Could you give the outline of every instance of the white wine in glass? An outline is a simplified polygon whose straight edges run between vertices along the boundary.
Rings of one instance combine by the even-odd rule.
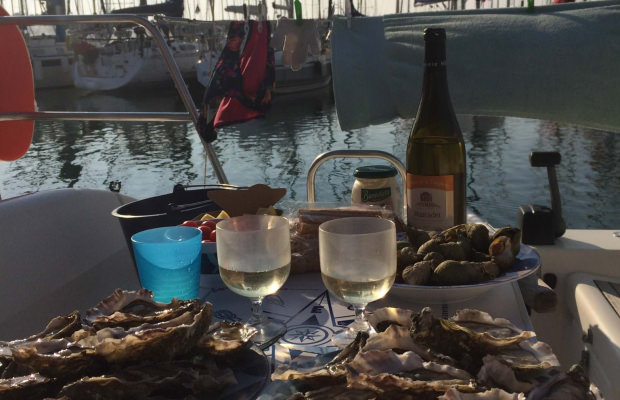
[[[319,246],[321,274],[324,284],[331,293],[340,299],[352,305],[355,311],[355,320],[348,328],[334,335],[332,341],[338,345],[346,345],[354,339],[358,331],[368,331],[372,330],[365,318],[364,312],[368,303],[384,297],[394,283],[396,272],[396,231],[394,222],[385,219],[368,217],[353,217],[333,220],[321,224],[319,228]]]
[[[265,296],[276,293],[289,277],[291,256],[290,245],[290,233],[288,220],[284,217],[261,215],[245,215],[220,221],[216,226],[217,238],[217,254],[220,276],[228,288],[239,295],[250,298],[252,302],[252,315],[245,325],[255,328],[258,332],[252,339],[255,343],[262,344],[270,341],[286,332],[286,327],[284,323],[266,318],[262,312],[262,301]]]

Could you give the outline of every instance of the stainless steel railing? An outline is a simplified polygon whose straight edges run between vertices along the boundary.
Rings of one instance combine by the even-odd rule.
[[[321,165],[327,161],[337,158],[377,158],[391,163],[396,168],[400,175],[403,185],[406,181],[406,169],[400,160],[391,154],[383,151],[375,150],[349,150],[348,149],[331,151],[319,154],[312,163],[307,174],[307,200],[310,204],[315,202],[315,178],[316,172]],[[407,211],[406,206],[407,202],[406,193],[406,189],[404,186],[402,189],[403,220],[406,224]]]
[[[16,16],[0,17],[0,25],[55,25],[101,23],[134,23],[143,27],[151,35],[158,47],[169,71],[178,93],[188,113],[180,113],[169,112],[165,113],[149,112],[72,112],[62,111],[24,112],[0,113],[0,121],[21,120],[78,120],[119,121],[192,121],[197,128],[199,114],[197,109],[170,50],[162,34],[153,23],[144,17],[127,14],[107,14],[103,15],[52,15],[30,16]],[[215,152],[210,144],[200,137],[201,142],[216,174],[219,183],[224,184],[229,183]]]

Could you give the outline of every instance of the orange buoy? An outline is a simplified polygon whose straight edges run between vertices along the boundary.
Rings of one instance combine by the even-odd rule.
[[[25,41],[17,26],[13,25],[0,25],[0,113],[23,112],[35,112],[34,86],[31,62]],[[13,161],[24,155],[31,144],[34,127],[34,121],[0,121],[0,161]],[[7,11],[0,7],[0,16],[8,16]]]

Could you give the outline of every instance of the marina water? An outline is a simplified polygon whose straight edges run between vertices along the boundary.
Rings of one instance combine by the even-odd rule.
[[[529,166],[529,153],[533,151],[559,151],[563,160],[557,168],[564,217],[569,228],[593,228],[612,229],[620,227],[620,134],[604,132],[551,122],[508,117],[458,116],[467,152],[466,191],[468,207],[494,226],[515,225],[518,206],[524,204],[551,205],[546,169]],[[173,184],[196,184],[217,182],[209,162],[205,161],[203,148],[191,123],[153,122],[146,123],[75,121],[36,122],[32,146],[24,157],[12,163],[0,163],[0,195],[4,199],[36,191],[66,187],[107,189],[110,184],[120,184],[120,192],[139,199],[172,192]],[[365,149],[382,150],[393,154],[404,162],[407,140],[413,121],[397,119],[385,124],[352,131],[342,131],[339,126],[332,94],[326,91],[276,97],[266,118],[220,129],[213,145],[230,183],[244,186],[259,183],[286,188],[285,204],[303,204],[306,200],[306,180],[309,167],[318,153],[342,149]],[[143,88],[122,93],[89,93],[71,89],[45,90],[38,92],[36,96],[40,110],[105,111],[185,111],[174,89]],[[349,203],[355,168],[377,161],[346,158],[327,162],[316,173],[316,201]],[[200,100],[202,89],[194,87],[195,99]]]

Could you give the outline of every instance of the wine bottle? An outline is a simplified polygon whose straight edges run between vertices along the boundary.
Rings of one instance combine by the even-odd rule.
[[[465,184],[466,162],[465,148],[462,134],[451,103],[447,82],[445,40],[445,30],[441,28],[426,28],[424,32],[425,50],[423,83],[421,100],[408,141],[406,156],[407,224],[418,229],[431,230],[442,230],[465,222],[466,218]]]

